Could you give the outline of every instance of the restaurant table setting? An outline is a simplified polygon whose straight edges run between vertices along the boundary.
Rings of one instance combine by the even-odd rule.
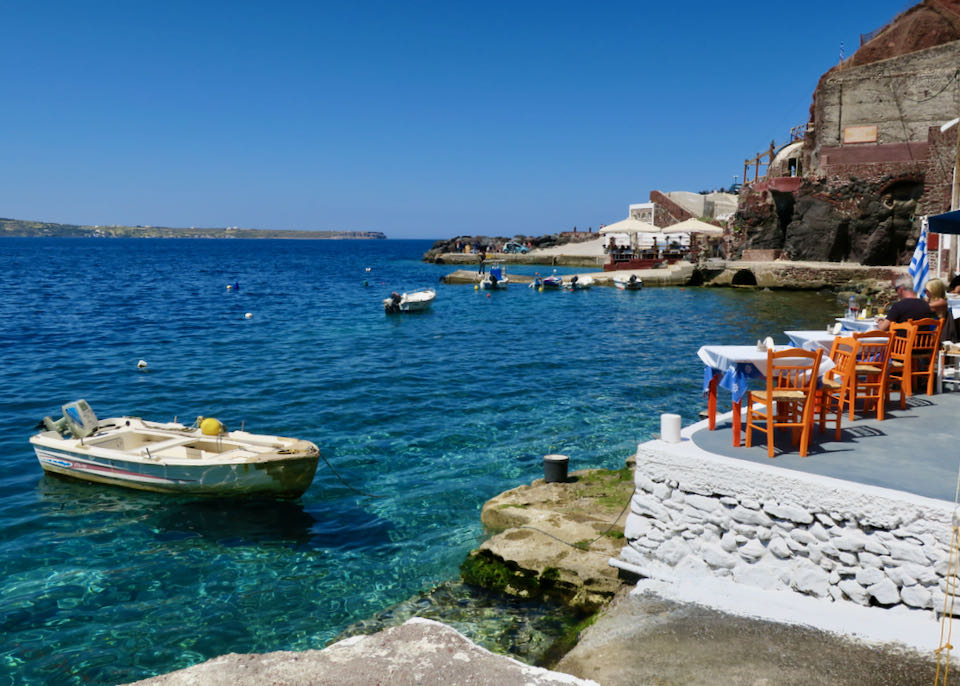
[[[705,366],[704,373],[703,390],[708,396],[708,428],[714,431],[716,424],[717,387],[730,391],[733,408],[733,445],[737,448],[740,444],[741,422],[741,402],[748,389],[749,380],[765,378],[768,350],[779,351],[795,346],[775,345],[771,337],[767,337],[766,341],[758,341],[756,345],[704,345],[698,351],[698,356]],[[821,362],[818,374],[821,376],[834,365],[825,355]]]

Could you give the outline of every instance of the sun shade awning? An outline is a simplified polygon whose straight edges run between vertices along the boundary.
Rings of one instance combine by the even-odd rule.
[[[928,217],[928,227],[929,231],[942,234],[960,234],[960,209],[937,215],[932,215]]]
[[[604,235],[612,233],[623,233],[627,234],[648,233],[659,233],[665,230],[645,222],[632,218],[628,218],[604,227],[599,230],[599,233]]]

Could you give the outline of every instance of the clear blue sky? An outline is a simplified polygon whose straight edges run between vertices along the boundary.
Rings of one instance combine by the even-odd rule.
[[[807,120],[812,92],[821,74],[859,46],[859,34],[876,29],[913,4],[904,0],[808,0],[804,3],[746,2],[443,0],[380,2],[45,1],[1,2],[0,216],[83,224],[380,230],[391,238],[537,234],[610,223],[626,217],[628,203],[647,201],[650,190],[702,190],[729,186],[745,160]]]

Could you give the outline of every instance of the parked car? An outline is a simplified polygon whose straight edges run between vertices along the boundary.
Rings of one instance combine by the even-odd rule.
[[[514,241],[509,241],[503,245],[502,252],[505,253],[514,253],[523,254],[529,252],[528,248],[521,243]]]

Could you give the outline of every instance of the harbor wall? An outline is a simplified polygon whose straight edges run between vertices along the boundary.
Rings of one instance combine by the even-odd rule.
[[[764,589],[786,590],[833,601],[933,614],[942,607],[947,583],[953,503],[906,493],[736,460],[707,453],[672,450],[660,440],[637,446],[634,493],[625,527],[626,545],[612,565],[641,576],[667,580],[698,575],[729,578],[735,582]]]

